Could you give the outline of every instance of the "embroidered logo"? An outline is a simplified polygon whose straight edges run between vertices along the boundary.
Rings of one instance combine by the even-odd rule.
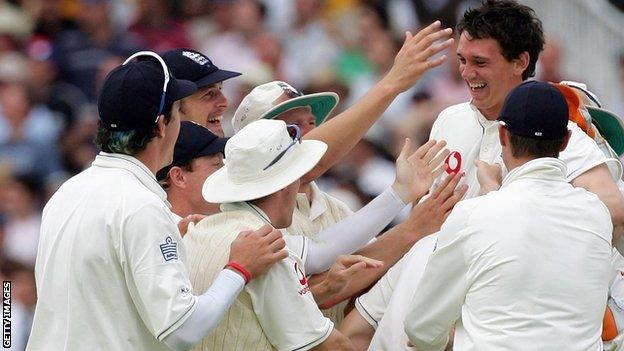
[[[187,51],[183,51],[182,55],[192,60],[198,64],[203,66],[204,65],[210,61],[205,57],[204,56],[197,53]]]
[[[174,260],[174,259],[178,259],[177,248],[177,243],[173,242],[173,241],[169,235],[165,240],[165,244],[161,244],[160,247],[161,252],[166,262],[167,261]]]
[[[310,291],[308,284],[307,278],[302,270],[299,266],[297,262],[295,262],[294,267],[297,278],[302,287],[303,288],[298,291],[299,294],[303,296],[304,295]]]
[[[457,151],[452,151],[448,156],[445,161],[446,169],[446,173],[450,174],[457,173],[461,170],[462,160],[461,154]]]

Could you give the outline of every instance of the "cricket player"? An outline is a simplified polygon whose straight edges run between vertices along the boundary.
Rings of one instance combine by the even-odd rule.
[[[496,120],[499,114],[505,98],[510,91],[534,74],[535,65],[544,43],[542,28],[532,9],[511,0],[485,1],[479,8],[467,10],[457,28],[459,39],[457,54],[462,75],[472,95],[472,101],[446,108],[438,117],[431,131],[431,139],[442,138],[447,141],[451,152],[447,160],[448,172],[465,172],[465,178],[469,188],[467,199],[500,187],[502,160]],[[406,336],[401,325],[407,312],[405,308],[417,291],[417,286],[428,256],[433,250],[437,236],[432,236],[418,242],[405,257],[384,276],[371,291],[356,300],[356,309],[347,317],[341,328],[360,348],[381,349],[400,349],[406,347]],[[621,174],[611,175],[606,162],[618,162],[605,157],[594,141],[578,128],[575,123],[570,122],[567,128],[571,130],[570,142],[558,156],[566,165],[568,181],[573,185],[595,193],[609,208],[616,230],[620,221],[624,202],[614,180],[619,178]]]
[[[596,195],[569,183],[565,163],[557,157],[569,141],[568,120],[568,106],[562,93],[550,83],[528,81],[513,89],[502,107],[498,128],[504,163],[509,172],[504,178],[501,188],[486,195],[463,201],[456,206],[438,234],[436,249],[430,257],[404,323],[409,340],[419,351],[444,350],[451,326],[455,324],[454,348],[461,350],[536,349],[553,350],[602,350],[602,323],[611,276],[612,225],[610,212]]]
[[[221,125],[223,116],[228,106],[228,100],[222,93],[223,81],[239,76],[241,73],[219,69],[209,58],[197,51],[186,48],[178,48],[163,53],[163,58],[176,77],[191,81],[197,85],[197,92],[185,98],[180,101],[180,109],[182,120],[192,121],[204,126],[219,137],[223,137],[224,133]]]
[[[202,125],[189,121],[182,121],[179,134],[174,149],[173,160],[171,164],[157,172],[156,177],[167,194],[167,198],[171,205],[171,210],[180,219],[195,215],[211,215],[219,212],[219,204],[211,204],[205,201],[201,195],[201,188],[206,178],[224,165],[224,151],[227,138],[220,138]]]
[[[40,241],[35,270],[38,298],[28,350],[187,350],[213,329],[243,288],[250,275],[256,277],[287,256],[281,234],[267,226],[255,232],[244,232],[232,240],[228,258],[231,264],[217,273],[212,285],[201,295],[194,295],[185,264],[186,256],[184,245],[162,188],[157,184],[154,173],[171,162],[174,144],[180,127],[179,100],[194,93],[196,88],[192,82],[175,79],[159,56],[151,52],[139,52],[111,72],[104,82],[98,102],[100,120],[97,141],[103,151],[97,156],[91,167],[69,180],[57,191],[44,208]]]

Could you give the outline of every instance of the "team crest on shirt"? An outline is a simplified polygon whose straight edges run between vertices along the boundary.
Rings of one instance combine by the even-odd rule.
[[[297,262],[294,263],[294,268],[299,282],[302,286],[302,288],[297,292],[301,295],[303,295],[310,291],[309,288],[307,279],[301,268],[299,266]]]
[[[446,173],[450,174],[454,174],[459,172],[461,169],[462,161],[462,157],[460,152],[456,151],[452,151],[447,157],[445,161],[446,169]]]
[[[169,236],[165,239],[165,243],[160,245],[160,249],[165,261],[169,261],[171,260],[178,259],[177,246],[178,244],[172,240],[170,236]]]

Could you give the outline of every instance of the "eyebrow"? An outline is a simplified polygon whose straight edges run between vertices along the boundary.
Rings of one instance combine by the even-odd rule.
[[[476,55],[478,56],[476,56],[472,55],[474,56],[469,57],[473,60],[489,61],[491,59],[484,57]],[[457,57],[460,58],[464,58],[464,56],[460,53],[456,53]]]

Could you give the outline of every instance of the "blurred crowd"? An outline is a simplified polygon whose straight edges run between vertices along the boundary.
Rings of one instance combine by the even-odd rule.
[[[414,31],[438,18],[446,26],[454,26],[456,19],[469,7],[480,2],[473,0],[113,0],[0,0],[0,277],[14,281],[14,325],[23,323],[22,335],[13,337],[14,350],[23,349],[36,299],[33,271],[43,204],[66,179],[89,166],[98,151],[93,141],[97,126],[97,91],[105,75],[132,53],[143,48],[159,52],[178,47],[194,48],[204,53],[220,68],[243,72],[242,77],[226,81],[223,92],[231,102],[224,117],[224,127],[229,127],[229,119],[240,101],[254,86],[277,79],[286,81],[306,93],[333,91],[339,94],[341,102],[334,114],[353,104],[390,68],[408,29]],[[405,137],[410,137],[419,144],[427,140],[431,126],[438,113],[447,106],[469,100],[470,96],[459,72],[455,52],[451,49],[446,65],[432,71],[416,86],[395,100],[366,138],[355,147],[349,156],[320,181],[321,186],[347,202],[355,211],[394,181],[393,162]],[[561,71],[565,42],[551,35],[538,64],[538,80],[584,79]],[[618,78],[624,85],[624,52],[618,62],[621,74]],[[618,7],[622,2],[611,1]]]

